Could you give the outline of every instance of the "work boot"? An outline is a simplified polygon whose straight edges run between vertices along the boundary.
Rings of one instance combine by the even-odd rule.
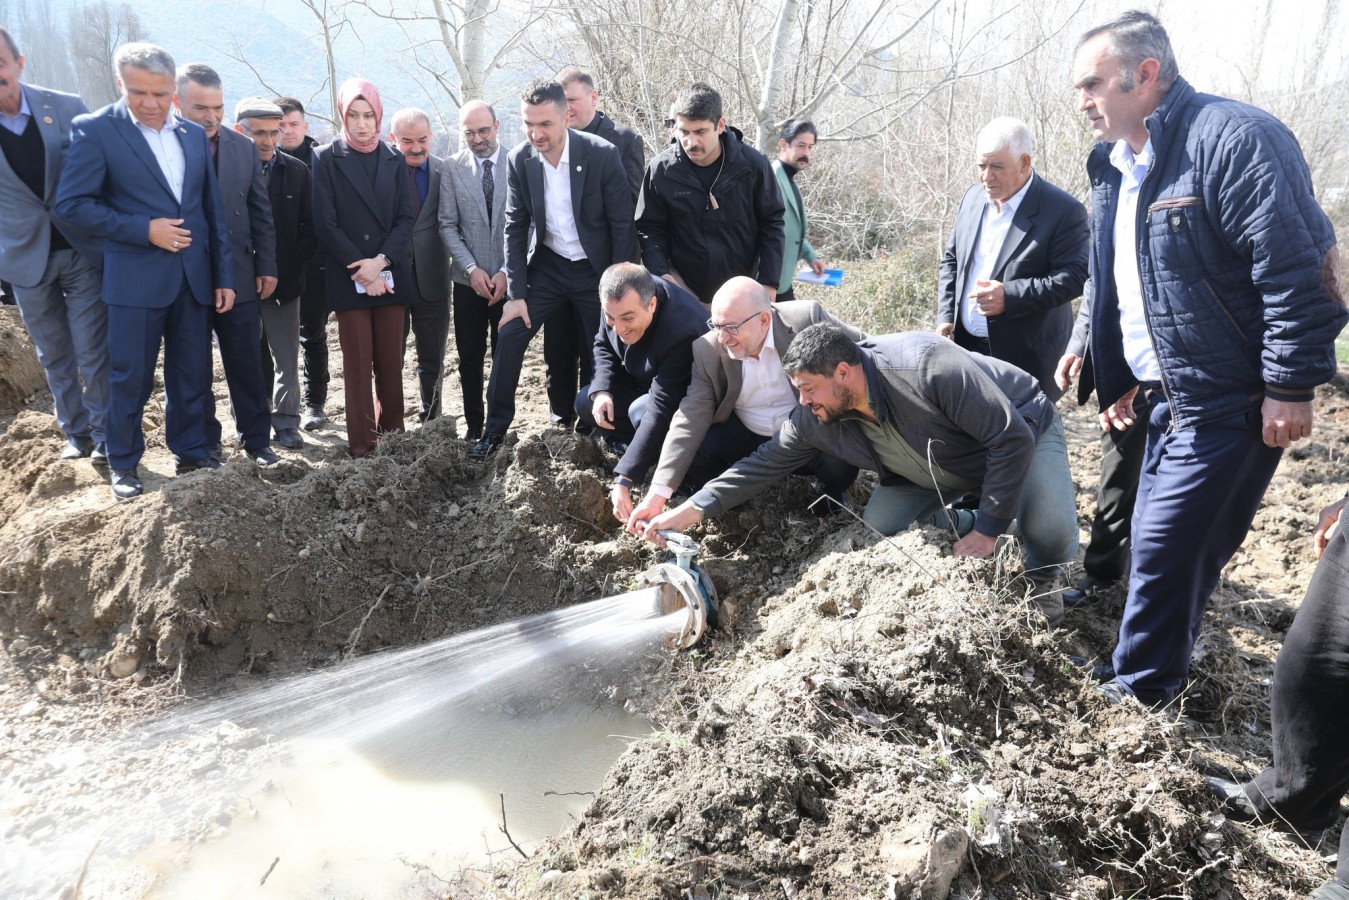
[[[328,420],[322,408],[317,406],[306,406],[303,411],[301,419],[301,426],[304,430],[311,431],[317,430],[321,428],[326,424]]]
[[[1065,618],[1062,581],[1058,578],[1045,579],[1029,577],[1030,587],[1029,602],[1042,612],[1051,628],[1060,626]]]

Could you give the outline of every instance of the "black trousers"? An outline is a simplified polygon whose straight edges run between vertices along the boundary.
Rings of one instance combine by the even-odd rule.
[[[215,335],[228,388],[231,413],[240,445],[248,450],[260,450],[269,447],[271,433],[270,382],[264,381],[261,348],[261,319],[259,306],[262,301],[252,301],[236,305],[229,312],[210,311],[211,328]],[[223,429],[215,413],[214,402],[212,398],[207,404],[206,432],[209,442],[221,444]]]
[[[570,308],[565,306],[558,309],[543,331],[543,349],[550,422],[556,424],[570,422],[573,414],[572,406],[577,394],[578,376],[582,351],[589,355],[592,351],[593,332],[586,341],[578,333],[576,317]]]
[[[1244,787],[1257,809],[1265,816],[1279,815],[1295,828],[1305,831],[1330,827],[1338,818],[1341,799],[1349,789],[1349,666],[1349,520],[1343,519],[1314,571],[1303,603],[1298,611],[1278,655],[1272,689],[1273,764]],[[1349,827],[1343,828],[1336,878],[1349,884]]]
[[[727,422],[711,424],[685,477],[683,488],[692,494],[720,475],[735,463],[754,452],[758,447],[769,439],[749,430],[733,412]],[[804,476],[812,475],[819,479],[829,496],[839,500],[857,478],[857,468],[835,457],[819,453],[814,460],[793,473]]]
[[[445,356],[450,324],[450,301],[448,297],[426,298],[415,283],[415,268],[409,286],[413,298],[406,309],[404,325],[404,347],[409,336],[413,337],[420,397],[419,419],[423,423],[441,416]]]
[[[502,302],[489,306],[487,300],[474,292],[471,287],[455,282],[452,293],[453,325],[466,428],[470,431],[482,431],[485,419],[484,388],[484,372],[489,342],[494,355],[498,344],[498,325],[502,312]]]
[[[299,337],[303,360],[304,385],[302,398],[304,406],[322,410],[325,404],[330,380],[329,368],[329,356],[326,330],[329,314],[326,298],[325,274],[324,265],[312,263],[306,267],[304,291],[300,299],[300,328]]]
[[[1143,461],[1150,402],[1147,392],[1140,389],[1133,403],[1134,425],[1123,431],[1112,430],[1102,435],[1101,444],[1102,456],[1095,514],[1092,523],[1090,540],[1084,555],[1084,569],[1087,575],[1105,581],[1117,581],[1128,576],[1130,563],[1130,526],[1138,489],[1139,475]]]
[[[598,276],[588,260],[570,261],[559,256],[545,246],[539,245],[528,267],[527,284],[527,300],[532,326],[527,328],[522,319],[513,319],[500,329],[488,387],[486,433],[504,435],[514,419],[515,397],[525,352],[531,339],[561,308],[569,308],[575,316],[579,333],[587,333],[593,338],[599,327],[600,307],[598,296]],[[580,359],[580,383],[589,384],[593,377],[593,353],[584,353]],[[574,386],[563,409],[570,414],[576,393]]]

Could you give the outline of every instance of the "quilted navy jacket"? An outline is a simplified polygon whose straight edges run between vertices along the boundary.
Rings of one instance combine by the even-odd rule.
[[[1308,167],[1295,137],[1281,122],[1260,109],[1228,99],[1198,93],[1179,77],[1147,122],[1155,159],[1143,182],[1138,204],[1137,249],[1147,322],[1177,429],[1244,413],[1265,396],[1288,401],[1311,400],[1315,387],[1330,380],[1337,369],[1333,342],[1348,317],[1338,280],[1338,253],[1333,228],[1314,198]],[[1125,394],[1137,382],[1124,357],[1113,277],[1113,229],[1120,174],[1109,162],[1110,145],[1102,142],[1091,151],[1086,165],[1091,183],[1092,260],[1090,345],[1098,398],[1103,408]]]

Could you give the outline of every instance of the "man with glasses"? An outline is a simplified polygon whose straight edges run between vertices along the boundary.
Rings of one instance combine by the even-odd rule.
[[[262,364],[264,384],[271,384],[272,420],[278,446],[292,450],[304,447],[300,429],[301,394],[299,375],[300,298],[306,290],[306,269],[317,250],[312,211],[311,177],[307,165],[277,150],[282,137],[282,109],[276,104],[259,96],[241,100],[235,107],[235,130],[254,141],[266,185],[276,232],[277,287],[271,295],[260,301],[262,336]]]
[[[799,332],[814,324],[836,325],[856,341],[865,340],[865,334],[838,321],[813,300],[773,304],[765,286],[746,276],[730,279],[713,297],[707,333],[693,343],[693,367],[690,385],[671,422],[650,487],[640,505],[628,516],[628,531],[638,532],[639,524],[660,514],[677,488],[695,491],[771,438],[796,408],[796,392],[782,366],[782,358]],[[808,463],[805,471],[820,479],[828,496],[842,503],[858,469],[824,454]]]
[[[507,180],[502,166],[505,154],[498,141],[499,122],[491,106],[478,99],[462,105],[459,115],[461,150],[444,161],[439,202],[440,234],[451,259],[453,325],[466,428],[465,439],[472,444],[482,439],[485,416],[484,391],[484,367],[489,340],[494,353],[506,287],[504,233]]]

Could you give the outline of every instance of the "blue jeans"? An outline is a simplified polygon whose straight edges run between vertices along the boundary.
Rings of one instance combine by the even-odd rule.
[[[28,333],[32,339],[53,396],[58,426],[67,437],[88,437],[96,442],[104,442],[108,401],[108,374],[107,309],[101,298],[101,276],[98,270],[74,249],[51,252],[41,282],[31,287],[14,287],[15,298]]]
[[[1113,659],[1118,681],[1146,704],[1166,704],[1178,694],[1189,669],[1191,655],[1207,603],[1222,570],[1243,541],[1283,452],[1263,445],[1260,409],[1183,430],[1172,431],[1170,406],[1163,402],[1153,407],[1147,425],[1147,441],[1131,528],[1132,560],[1128,594]]]
[[[1024,550],[1024,563],[1027,574],[1039,580],[1047,580],[1061,575],[1065,564],[1072,561],[1076,555],[1079,537],[1074,484],[1070,472],[1061,421],[1055,413],[1053,423],[1039,438],[1027,472],[1016,514]],[[947,503],[958,498],[959,492],[944,496],[933,488],[905,483],[878,486],[864,510],[863,520],[883,534],[895,534],[914,523],[949,529],[962,536],[974,529],[975,511],[948,508]]]

